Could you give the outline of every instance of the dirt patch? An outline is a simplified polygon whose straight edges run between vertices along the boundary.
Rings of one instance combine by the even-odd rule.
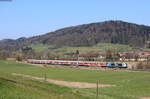
[[[52,83],[57,85],[61,85],[69,87],[82,88],[96,88],[97,87],[96,83],[88,83],[80,82],[76,82],[62,81],[58,80],[46,79],[46,82]],[[15,76],[29,78],[34,80],[45,81],[45,79],[40,77],[30,76],[32,75],[27,75],[21,74],[13,73],[11,74]],[[98,87],[112,87],[116,85],[104,84],[98,84]]]
[[[140,99],[150,99],[150,97],[143,97]]]

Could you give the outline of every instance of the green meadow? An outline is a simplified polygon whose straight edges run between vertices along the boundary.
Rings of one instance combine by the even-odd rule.
[[[150,97],[150,72],[137,72],[123,71],[101,70],[85,70],[65,68],[56,68],[40,67],[28,64],[23,63],[19,63],[7,61],[0,61],[0,99],[96,99],[96,88],[88,88],[84,89],[67,87],[48,83],[46,82],[40,82],[35,80],[31,80],[26,78],[12,76],[12,73],[17,73],[31,75],[39,77],[44,77],[45,73],[47,76],[47,78],[57,80],[71,81],[80,82],[86,82],[95,83],[98,81],[102,84],[111,84],[116,86],[104,88],[99,88],[98,99],[141,99],[141,97]]]
[[[98,43],[97,45],[91,46],[74,47],[64,46],[66,47],[58,48],[53,47],[55,46],[49,45],[50,46],[41,44],[30,45],[31,48],[37,52],[51,52],[55,53],[56,52],[65,53],[76,52],[76,50],[79,50],[80,53],[83,53],[96,52],[108,50],[121,51],[129,51],[136,48],[131,47],[128,45],[117,44],[105,43]]]

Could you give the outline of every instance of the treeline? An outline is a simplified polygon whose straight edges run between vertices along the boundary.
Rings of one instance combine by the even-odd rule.
[[[14,58],[15,60],[20,61],[28,59],[61,59],[59,58],[63,56],[64,55],[59,53],[45,52],[38,52],[34,51],[31,47],[24,47],[19,50],[15,51],[0,50],[0,58],[1,60],[5,60],[10,58]]]
[[[77,26],[61,29],[47,34],[35,37],[29,39],[30,42],[39,42],[43,44],[50,44],[55,45],[59,47],[64,46],[90,46],[95,45],[95,44],[104,42],[107,43],[122,44],[126,44],[131,46],[146,47],[150,48],[150,27],[142,25],[139,25],[121,21],[106,21],[104,22],[88,24]]]

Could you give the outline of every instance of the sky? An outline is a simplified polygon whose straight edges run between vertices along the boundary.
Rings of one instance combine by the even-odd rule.
[[[0,40],[3,39],[9,39],[7,38],[16,39],[22,37],[29,37],[44,34],[48,32],[54,31],[65,27],[91,23],[96,22],[101,22],[111,20],[121,20],[134,23],[148,25],[150,26],[150,0],[12,0],[11,2],[7,2],[0,0]]]

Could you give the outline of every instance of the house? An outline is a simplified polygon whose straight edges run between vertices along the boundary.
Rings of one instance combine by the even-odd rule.
[[[145,61],[150,60],[150,51],[143,51],[139,53],[140,62],[141,61]]]
[[[118,54],[120,58],[120,60],[133,61],[145,61],[149,59],[150,59],[150,51],[130,51],[126,52],[118,52]]]

